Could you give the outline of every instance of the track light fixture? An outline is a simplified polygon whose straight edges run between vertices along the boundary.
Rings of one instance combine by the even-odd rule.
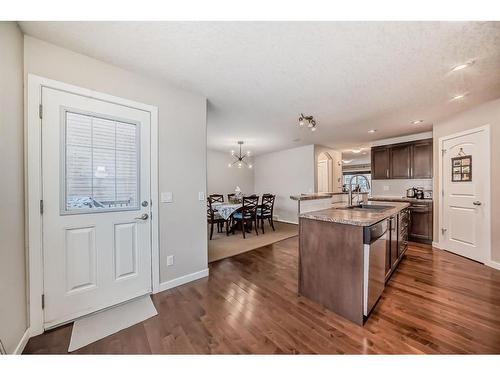
[[[303,127],[306,126],[312,131],[316,131],[316,121],[315,121],[313,116],[305,116],[305,115],[301,113],[299,119],[299,127]]]

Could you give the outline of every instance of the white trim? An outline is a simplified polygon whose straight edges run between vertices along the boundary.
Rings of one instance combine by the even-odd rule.
[[[439,200],[438,215],[439,226],[442,227],[442,222],[444,207],[444,201],[442,193],[444,184],[443,165],[443,145],[444,141],[459,137],[484,131],[487,137],[486,158],[488,161],[489,168],[486,174],[484,183],[485,189],[485,202],[484,207],[486,211],[485,216],[486,233],[488,238],[487,245],[486,257],[483,261],[484,264],[488,264],[492,262],[491,257],[491,148],[490,125],[486,124],[482,126],[445,136],[439,138],[438,143],[439,147],[438,152],[438,163],[439,171],[438,190],[437,195]],[[443,236],[441,228],[438,228],[438,243],[440,244],[444,243]]]
[[[150,167],[151,172],[150,179],[150,188],[152,204],[151,203],[152,220],[152,236],[151,240],[152,260],[152,293],[154,294],[159,292],[160,280],[160,260],[159,245],[160,241],[159,232],[160,219],[159,210],[159,148],[158,144],[159,140],[158,133],[158,108],[153,106],[150,109],[151,118],[150,119],[151,128],[150,149],[151,154]]]
[[[500,262],[497,262],[495,261],[490,260],[486,262],[485,265],[495,269],[500,270]]]
[[[299,224],[298,221],[296,222],[288,220],[281,219],[277,220],[279,219],[272,219],[277,222],[281,222],[291,224],[297,225]]]
[[[418,133],[410,135],[391,138],[384,139],[372,142],[370,146],[376,146],[389,145],[391,144],[407,142],[419,140],[431,138],[433,138],[433,134],[432,130],[427,132]]]
[[[151,131],[151,199],[153,203],[151,209],[152,217],[152,289],[154,294],[160,290],[159,267],[160,267],[159,252],[158,158],[158,108],[153,106],[117,97],[72,85],[34,75],[28,73],[27,91],[26,95],[25,142],[25,149],[27,153],[25,160],[26,182],[27,187],[26,206],[28,248],[29,300],[29,312],[30,332],[33,336],[43,333],[43,311],[41,307],[41,296],[43,292],[43,262],[42,239],[42,218],[39,211],[39,203],[42,196],[41,175],[41,130],[39,114],[39,105],[41,101],[42,87],[47,87],[103,101],[145,111],[150,113]]]
[[[434,242],[433,240],[432,245],[432,247],[435,248],[442,250],[443,248],[439,242]]]
[[[181,285],[184,284],[206,277],[209,275],[209,270],[207,267],[206,269],[189,274],[179,277],[175,279],[164,282],[162,282],[159,286],[159,292],[164,291]]]
[[[30,328],[28,327],[21,338],[18,344],[14,350],[12,354],[17,355],[23,354],[22,353],[27,344],[30,337],[31,337],[30,332]]]

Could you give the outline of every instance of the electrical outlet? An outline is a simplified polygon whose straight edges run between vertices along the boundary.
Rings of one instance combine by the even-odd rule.
[[[383,187],[383,191],[388,191],[389,190],[389,186],[388,185],[384,185]]]
[[[205,201],[205,192],[199,192],[198,195],[198,200],[201,201]]]
[[[167,266],[170,266],[174,264],[174,256],[172,255],[168,256],[167,257]]]

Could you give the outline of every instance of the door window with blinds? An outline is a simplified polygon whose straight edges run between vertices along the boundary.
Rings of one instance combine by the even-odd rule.
[[[63,136],[64,144],[63,176],[64,192],[63,214],[102,211],[135,210],[139,209],[139,130],[139,124],[120,121],[93,114],[80,113],[68,110],[63,110],[64,122]]]

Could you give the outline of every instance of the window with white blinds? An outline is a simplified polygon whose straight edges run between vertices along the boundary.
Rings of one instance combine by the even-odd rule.
[[[138,125],[129,123],[111,120],[90,115],[65,111],[65,163],[64,174],[65,196],[65,212],[88,210],[125,210],[138,209],[139,185],[139,136]]]

